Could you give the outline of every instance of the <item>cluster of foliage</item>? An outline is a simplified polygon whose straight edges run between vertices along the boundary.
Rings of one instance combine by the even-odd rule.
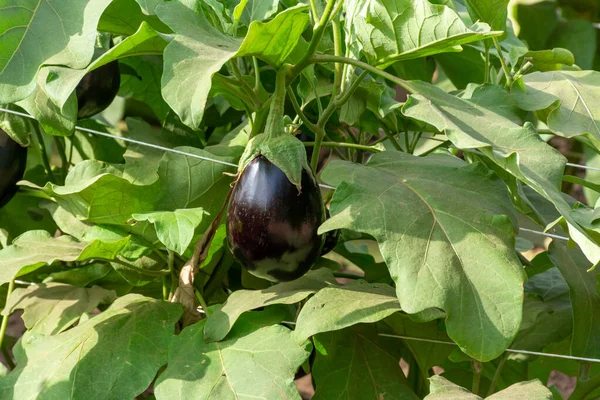
[[[32,1],[0,0],[0,185],[0,300],[3,311],[0,341],[8,366],[0,372],[0,399],[231,399],[235,398],[300,399],[294,377],[311,372],[316,399],[444,399],[562,398],[558,391],[545,385],[552,369],[578,377],[572,400],[600,394],[599,364],[505,352],[508,348],[600,359],[600,275],[594,268],[600,261],[599,176],[568,173],[566,157],[551,144],[562,139],[590,165],[600,165],[600,71],[599,33],[600,5],[596,0],[505,0],[43,0]],[[312,200],[321,196],[304,182],[322,183],[323,202],[316,207],[319,248],[328,232],[342,232],[334,251],[317,259],[310,271],[291,271],[281,283],[274,274],[247,271],[233,255],[227,205],[233,186],[259,154],[280,169],[279,182],[263,180],[261,188],[290,186]],[[6,335],[9,316],[20,309],[27,331],[19,338]],[[519,227],[558,234],[549,244],[543,237],[519,233]],[[409,367],[406,375],[400,367],[401,358]]]

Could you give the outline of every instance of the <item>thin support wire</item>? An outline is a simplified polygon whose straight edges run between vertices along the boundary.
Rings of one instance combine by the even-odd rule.
[[[520,226],[519,230],[522,231],[536,234],[552,238],[557,239],[568,241],[570,239],[569,238],[564,236],[543,232],[537,231],[521,227]]]
[[[517,349],[512,349],[508,348],[504,350],[509,353],[514,353],[532,355],[538,356],[559,358],[579,361],[588,362],[600,363],[600,359],[589,358],[585,357],[580,357],[568,355],[541,352]],[[457,343],[433,339],[421,338],[407,336],[379,333],[378,336],[409,340],[433,343],[440,344],[452,345],[457,346]]]

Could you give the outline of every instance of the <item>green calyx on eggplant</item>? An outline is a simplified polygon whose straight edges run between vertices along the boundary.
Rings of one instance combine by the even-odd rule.
[[[91,117],[105,110],[114,100],[120,88],[120,73],[118,61],[115,60],[89,72],[85,75],[76,87],[76,95],[78,103],[78,119],[82,119]]]
[[[319,226],[324,222],[325,214],[320,190],[310,170],[302,169],[301,189],[292,183],[281,169],[262,155],[258,155],[245,166],[233,189],[228,209],[226,228],[229,246],[234,256],[250,273],[261,278],[273,281],[287,281],[296,279],[305,274],[320,256],[324,239],[317,232]]]
[[[0,208],[7,204],[14,196],[18,190],[17,182],[21,180],[25,171],[27,156],[27,148],[21,146],[16,142],[4,131],[0,129]]]

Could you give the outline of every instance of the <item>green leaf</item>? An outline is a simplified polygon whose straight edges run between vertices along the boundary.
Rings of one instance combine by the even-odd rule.
[[[549,249],[549,256],[553,263],[558,267],[568,286],[572,305],[573,321],[573,331],[571,343],[571,355],[594,358],[600,357],[600,295],[597,288],[598,283],[597,278],[599,276],[597,272],[587,272],[591,265],[577,248],[570,249],[565,245],[554,240]]]
[[[294,374],[299,367],[309,356],[311,348],[309,341],[299,346],[292,340],[290,330],[280,325],[265,326],[251,331],[244,329],[240,332],[233,331],[225,341],[206,344],[203,339],[203,330],[206,319],[184,329],[170,345],[167,369],[158,377],[155,387],[155,393],[158,400],[177,398],[182,400],[189,399],[239,399],[246,398],[279,399],[301,399],[294,383]]]
[[[254,55],[275,66],[280,66],[292,52],[298,43],[309,22],[309,17],[307,11],[309,6],[303,5],[297,5],[280,13],[272,20],[266,23],[256,21],[251,24],[244,40],[237,53],[237,56],[243,56]],[[269,3],[263,0],[255,2]]]
[[[354,16],[353,23],[358,25],[353,29],[362,48],[372,64],[385,67],[397,61],[418,58],[443,52],[454,51],[461,51],[460,45],[477,41],[492,37],[502,35],[500,31],[490,31],[490,27],[484,23],[477,23],[470,28],[465,25],[453,10],[443,5],[432,4],[426,0],[374,0],[359,2],[363,5],[357,7],[358,0],[345,5],[348,14],[348,9],[354,10]]]
[[[216,310],[208,320],[204,332],[204,341],[211,342],[222,340],[228,333],[240,315],[246,311],[275,304],[293,304],[298,302],[326,287],[337,284],[331,271],[325,268],[310,271],[302,277],[293,281],[280,283],[263,290],[239,290],[232,293],[223,306]]]
[[[96,223],[124,225],[130,219],[132,214],[136,213],[153,211],[159,195],[157,188],[158,184],[143,186],[135,185],[125,178],[121,166],[108,164],[93,160],[89,160],[77,164],[67,175],[64,186],[59,186],[48,182],[42,190],[56,198],[59,205],[78,217]]]
[[[525,54],[525,57],[528,57],[537,70],[544,72],[545,71],[560,70],[563,65],[572,66],[575,62],[573,54],[569,50],[561,48],[555,48],[551,50],[530,51]]]
[[[0,6],[0,24],[3,34],[0,43],[0,104],[16,102],[29,96],[35,87],[35,77],[38,70],[43,64],[65,65],[71,68],[84,68],[92,59],[96,37],[96,28],[102,13],[111,0],[75,0],[67,2],[59,0],[34,1],[30,0],[25,3],[3,2]]]
[[[572,138],[583,135],[593,141],[597,147],[600,146],[600,97],[597,83],[600,79],[600,72],[594,71],[553,71],[551,72],[536,72],[523,77],[524,88],[515,87],[513,91],[515,100],[518,106],[523,109],[529,111],[547,110],[541,117],[551,131],[561,136]]]
[[[572,331],[572,309],[569,297],[569,288],[557,268],[551,268],[543,272],[535,275],[528,280],[525,285],[526,294],[524,303],[523,318],[519,333],[512,344],[512,348],[540,351],[552,343],[559,342],[568,337]],[[522,359],[529,356],[511,354],[511,359]],[[535,264],[537,260],[531,261]]]
[[[76,87],[86,74],[102,66],[121,58],[144,55],[162,55],[166,42],[164,38],[149,25],[144,21],[136,32],[122,41],[96,59],[85,69],[73,69],[57,66],[45,67],[52,78],[46,84],[46,91],[53,102],[63,109],[66,102],[75,91]]]
[[[58,283],[47,283],[45,284],[33,285],[23,289],[19,288],[15,289],[9,298],[1,315],[9,315],[17,309],[24,310],[22,318],[28,330],[37,334],[46,335],[55,335],[71,327],[80,317],[84,313],[92,313],[99,303],[107,304],[116,299],[115,292],[96,286],[89,288],[84,288]]]
[[[486,398],[492,400],[503,400],[523,398],[530,400],[552,400],[553,396],[549,389],[544,386],[539,380],[531,380],[533,381],[519,382],[509,387]],[[424,400],[481,400],[482,398],[470,392],[466,389],[453,383],[440,375],[435,375],[429,378],[430,382],[430,394],[426,396]]]
[[[321,226],[320,233],[335,229],[351,229],[372,235],[378,241],[380,250],[395,282],[397,295],[404,311],[413,314],[432,308],[438,308],[445,311],[449,336],[468,354],[477,359],[490,360],[502,353],[518,330],[521,318],[523,271],[521,265],[514,252],[514,213],[505,185],[480,164],[466,165],[457,159],[442,155],[431,155],[426,158],[420,158],[397,152],[384,152],[373,155],[366,166],[340,161],[330,162],[323,174],[324,181],[337,187],[331,206],[332,217]]]
[[[429,375],[429,371],[432,367],[442,365],[448,357],[456,348],[452,345],[434,342],[438,341],[451,343],[446,333],[440,329],[437,320],[423,323],[414,322],[408,316],[398,313],[390,316],[383,321],[392,329],[394,334],[402,336],[413,337],[424,339],[431,339],[431,342],[412,340],[405,340],[404,345],[408,347],[417,361],[419,368],[424,376]]]
[[[587,258],[596,264],[600,259],[600,248],[586,231],[574,218],[572,209],[559,189],[566,160],[564,156],[541,139],[532,124],[528,122],[521,126],[513,105],[507,102],[505,89],[492,85],[485,85],[467,93],[467,98],[459,98],[451,95],[432,85],[413,81],[409,83],[412,91],[419,94],[410,96],[402,110],[404,115],[431,124],[445,133],[455,146],[461,149],[479,149],[485,156],[518,179],[528,185],[552,203],[569,224],[571,237],[582,247]],[[529,105],[538,104],[537,109],[546,107],[539,105],[542,100],[522,97],[516,94],[515,101],[522,109],[525,102]],[[544,74],[534,73],[538,76]]]
[[[419,398],[412,390],[400,367],[399,362],[401,355],[400,349],[393,340],[379,337],[374,325],[361,325],[335,332],[318,334],[315,339],[317,351],[312,371],[313,377],[316,384],[316,391],[313,400],[336,399],[395,399],[402,400]]]
[[[181,307],[176,304],[156,300],[138,295],[128,295],[118,299],[104,312],[69,330],[54,336],[48,336],[26,333],[22,340],[22,347],[16,355],[18,365],[7,377],[0,379],[0,398],[62,398],[105,399],[111,397],[117,399],[131,399],[144,392],[153,380],[160,367],[167,362],[167,348],[174,332],[174,325],[181,315]]]
[[[224,35],[210,25],[198,3],[194,0],[176,0],[169,2],[162,2],[156,7],[156,12],[160,19],[165,23],[175,32],[175,36],[164,51],[164,70],[162,78],[162,93],[165,100],[173,109],[185,124],[193,128],[198,127],[201,122],[208,95],[210,91],[212,75],[219,71],[225,63],[235,55],[241,44],[239,40]]]
[[[169,29],[154,15],[149,15],[146,8],[143,13],[140,7],[146,1],[140,0],[113,0],[103,13],[98,25],[98,31],[111,33],[128,36],[134,34],[143,22],[149,23],[152,26],[162,32],[169,32]],[[155,4],[151,7],[154,8],[159,2],[152,0]]]
[[[193,209],[183,209],[170,212],[155,212],[140,214],[133,214],[133,218],[138,221],[147,221],[154,224],[159,240],[164,244],[167,249],[174,251],[182,255],[189,246],[192,240],[195,230],[200,224],[207,213],[201,208],[195,208]]]
[[[29,273],[46,264],[50,264],[56,261],[82,261],[88,259],[104,259],[109,260],[114,259],[129,242],[129,237],[115,242],[104,242],[97,240],[91,243],[78,242],[66,235],[55,238],[45,231],[28,231],[14,240],[12,245],[0,250],[0,285],[8,282],[15,277]]]
[[[500,31],[504,31],[506,28],[506,23],[508,11],[508,4],[510,0],[466,0],[466,5],[472,20],[475,21],[481,21],[487,23],[493,30]]]
[[[239,20],[248,27],[253,21],[263,21],[268,19],[277,12],[279,1],[277,0],[241,0],[233,10],[233,20]]]
[[[326,287],[322,289],[306,302],[297,318],[293,336],[300,344],[312,336],[319,333],[339,330],[360,323],[371,323],[379,321],[401,310],[394,288],[383,284],[373,284],[360,280],[341,287]]]
[[[593,69],[594,59],[597,48],[597,42],[596,29],[591,21],[583,19],[575,19],[561,23],[553,33],[548,42],[547,46],[552,47],[559,47],[567,49],[573,54],[577,66],[584,70],[589,70]]]
[[[158,57],[141,56],[139,57],[128,57],[119,61],[121,66],[125,65],[130,67],[136,72],[137,76],[121,74],[121,84],[119,92],[119,96],[126,98],[130,98],[146,104],[150,107],[157,119],[164,122],[170,110],[169,106],[162,97],[161,92],[162,59]]]
[[[4,130],[13,140],[23,146],[28,146],[30,143],[30,136],[33,132],[33,125],[35,122],[28,118],[24,118],[20,116],[11,113],[0,111],[0,129]],[[3,108],[14,111],[23,112],[20,108],[14,105],[2,105]]]

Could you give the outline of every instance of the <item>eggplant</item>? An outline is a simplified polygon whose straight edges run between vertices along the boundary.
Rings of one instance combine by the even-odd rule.
[[[325,233],[324,244],[320,255],[324,255],[330,252],[337,246],[339,239],[341,231],[338,229],[330,231]],[[330,217],[329,210],[326,210],[326,218],[329,219]]]
[[[86,74],[79,83],[76,88],[76,95],[78,103],[78,119],[82,119],[91,117],[105,110],[114,100],[120,88],[120,73],[118,61],[115,60],[100,67]]]
[[[16,142],[4,131],[0,129],[0,208],[7,204],[14,196],[18,190],[16,183],[22,179],[25,170],[27,157],[27,148],[21,146]]]
[[[235,258],[253,275],[272,281],[289,281],[298,278],[306,273],[320,256],[323,239],[317,232],[319,226],[323,223],[325,214],[320,191],[315,179],[303,169],[301,184],[301,191],[289,181],[283,171],[260,154],[247,165],[233,188],[229,205],[226,226],[229,246]]]

